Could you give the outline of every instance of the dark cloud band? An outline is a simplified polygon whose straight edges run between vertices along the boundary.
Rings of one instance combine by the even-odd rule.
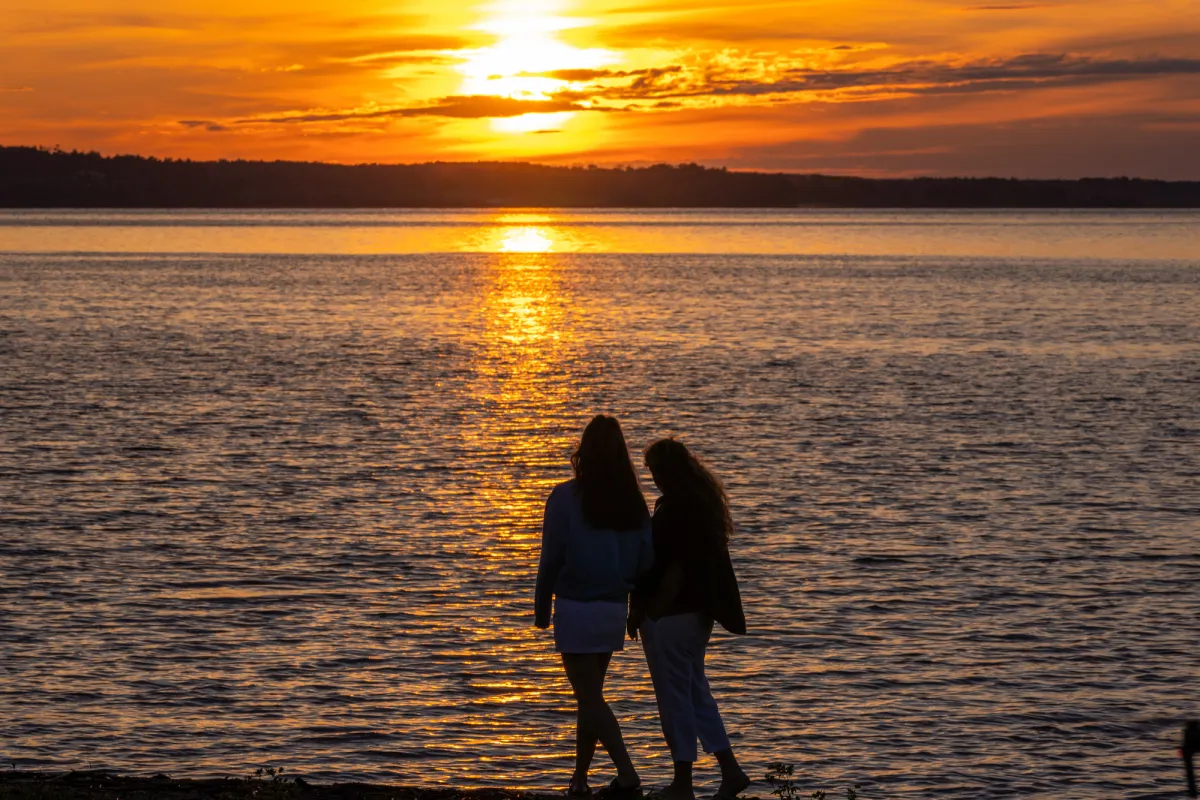
[[[236,122],[243,125],[256,124],[305,123],[429,116],[456,118],[487,118],[512,117],[532,113],[551,113],[567,111],[597,110],[567,99],[525,100],[483,95],[445,97],[432,104],[421,106],[378,109],[307,113],[260,118],[241,119]]]

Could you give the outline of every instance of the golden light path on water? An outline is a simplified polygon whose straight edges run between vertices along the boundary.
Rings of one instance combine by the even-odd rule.
[[[517,584],[526,583],[540,545],[539,526],[542,507],[550,487],[563,477],[562,468],[576,432],[544,422],[569,415],[571,385],[564,367],[570,336],[566,313],[571,299],[561,280],[564,264],[552,256],[554,228],[523,223],[553,220],[548,215],[505,215],[496,220],[512,226],[494,228],[489,249],[496,251],[483,268],[483,283],[474,318],[480,332],[478,367],[469,390],[473,398],[470,407],[481,410],[466,426],[464,437],[493,465],[488,479],[479,483],[471,502],[487,525],[480,553],[489,576]],[[569,707],[569,692],[558,660],[546,638],[529,631],[527,614],[504,616],[504,631],[496,631],[497,619],[486,620],[471,635],[472,640],[495,643],[479,654],[487,663],[506,665],[476,683],[482,714],[493,704],[531,703],[546,695],[564,713]],[[561,739],[562,731],[521,725],[497,727],[492,720],[478,720],[479,735],[501,751],[537,748],[550,737]],[[563,743],[544,752],[544,758],[553,761]],[[542,480],[530,480],[530,475],[555,475]]]

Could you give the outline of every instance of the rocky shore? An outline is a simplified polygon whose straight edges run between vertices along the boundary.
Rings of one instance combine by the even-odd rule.
[[[556,795],[495,789],[425,788],[357,783],[313,784],[300,777],[286,776],[282,774],[239,778],[199,779],[175,779],[162,774],[149,777],[120,776],[107,771],[75,771],[64,773],[14,771],[0,772],[0,800],[293,800],[448,800],[553,800]]]

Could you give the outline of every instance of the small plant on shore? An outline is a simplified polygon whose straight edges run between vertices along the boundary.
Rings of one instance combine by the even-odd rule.
[[[854,784],[856,785],[844,787],[845,796],[846,800],[858,800],[859,796],[858,791],[860,784]],[[817,790],[812,793],[810,797],[814,800],[827,800],[828,796],[828,792],[821,790]]]
[[[774,762],[769,765],[769,770],[765,777],[766,782],[771,786],[771,794],[782,800],[794,800],[799,791],[795,786],[793,765],[780,762]]]
[[[243,786],[247,797],[257,800],[290,800],[295,797],[299,790],[307,788],[308,784],[300,778],[294,778],[289,781],[284,778],[285,767],[261,767],[246,776]]]
[[[765,777],[766,782],[771,786],[771,794],[782,800],[796,800],[800,793],[795,781],[793,765],[780,762],[774,762],[769,765],[769,770]],[[844,788],[846,800],[859,800],[859,794],[860,784],[855,784]],[[829,800],[830,794],[824,790],[815,790],[808,796],[813,800]]]

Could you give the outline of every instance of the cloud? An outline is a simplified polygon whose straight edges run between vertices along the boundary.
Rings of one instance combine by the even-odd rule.
[[[731,57],[724,60],[643,70],[622,86],[598,84],[558,95],[580,103],[599,100],[630,103],[653,101],[717,102],[737,98],[777,101],[803,98],[826,101],[846,101],[926,94],[967,93],[1028,90],[1046,87],[1090,85],[1157,77],[1200,75],[1200,58],[1107,59],[1066,54],[1031,53],[1010,58],[959,62],[928,59],[911,60],[881,67],[840,64],[816,70],[804,64],[789,65],[784,57],[765,71],[761,59]]]
[[[376,77],[386,81],[398,65],[444,65],[453,61],[448,53],[477,44],[484,35],[466,31],[422,30],[422,16],[405,14],[344,17],[303,13],[269,15],[246,13],[237,16],[166,11],[155,13],[96,12],[40,14],[19,10],[9,14],[0,10],[0,41],[5,41],[4,70],[25,83],[30,77],[108,70],[120,71],[108,79],[119,84],[129,68],[159,68],[183,74],[205,67],[228,74],[303,71],[306,77],[334,77],[354,74],[360,81]],[[253,10],[254,0],[247,0],[246,7]],[[231,91],[244,89],[229,82]]]
[[[116,30],[135,32],[167,31],[176,32],[194,32],[208,30],[232,30],[241,31],[315,28],[319,30],[352,30],[411,29],[419,27],[425,20],[424,16],[409,14],[353,16],[299,14],[193,14],[169,11],[146,13],[110,11],[96,12],[72,12],[59,10],[52,14],[24,9],[11,14],[9,31],[25,34],[62,34],[99,32],[110,34]]]
[[[373,62],[383,62],[406,57],[414,53],[433,53],[464,48],[471,44],[472,40],[464,36],[433,34],[406,34],[364,38],[307,42],[303,46],[309,58],[320,57],[330,61],[369,64]],[[293,45],[293,51],[298,45]]]
[[[392,42],[394,48],[379,52],[368,52],[351,56],[329,57],[328,61],[333,63],[356,64],[366,65],[375,68],[381,64],[422,62],[451,63],[457,59],[440,52],[464,48],[468,42],[458,37],[431,37],[412,38],[407,42]]]
[[[846,103],[906,98],[1031,91],[1044,88],[1084,86],[1156,77],[1200,75],[1200,58],[1106,59],[1065,54],[1030,53],[1005,59],[959,61],[918,59],[877,66],[877,61],[850,63],[843,59],[862,57],[858,51],[842,51],[830,62],[827,49],[815,57],[807,51],[799,58],[780,57],[766,65],[761,57],[725,53],[721,57],[635,70],[569,69],[521,74],[552,78],[576,85],[539,100],[483,95],[450,95],[415,104],[324,109],[259,114],[216,123],[205,120],[187,120],[180,123],[193,127],[209,126],[300,125],[426,117],[453,119],[505,118],[533,113],[638,111],[664,113],[724,106],[768,108],[783,103]]]
[[[548,113],[568,111],[607,110],[587,107],[570,100],[560,98],[545,100],[522,100],[496,96],[473,95],[443,97],[429,105],[400,107],[356,109],[340,111],[321,111],[290,114],[261,118],[250,118],[237,120],[237,124],[247,125],[256,124],[310,123],[426,116],[454,118],[483,118],[512,117],[532,113]]]
[[[29,93],[35,90],[31,87],[27,86],[13,87],[8,87],[0,86],[0,94],[11,93]]]
[[[571,82],[583,82],[630,77],[640,77],[652,73],[661,73],[663,69],[644,69],[624,71],[603,69],[561,69],[541,72],[524,72],[518,73],[518,77],[542,77]],[[683,67],[676,66],[665,68],[666,71],[680,71]]]
[[[451,52],[471,45],[470,40],[456,36],[412,35],[400,37],[383,37],[364,40],[294,44],[278,50],[276,57],[284,61],[290,60],[302,65],[306,76],[320,77],[375,74],[381,75],[394,68],[410,66],[449,66],[462,60]]]
[[[61,12],[51,15],[29,15],[10,28],[13,32],[23,34],[60,34],[80,31],[122,29],[161,30],[191,30],[200,26],[201,18],[190,18],[179,15],[155,15],[131,13],[66,13]]]
[[[630,47],[644,46],[648,43],[662,42],[690,44],[698,40],[708,42],[719,42],[723,44],[782,40],[805,41],[823,37],[809,27],[782,27],[770,25],[752,25],[732,23],[726,19],[688,20],[684,21],[668,20],[638,24],[622,28],[610,34],[609,39],[619,46]]]
[[[181,120],[177,123],[189,128],[200,128],[212,132],[222,132],[230,130],[230,128],[222,124],[206,120]]]

